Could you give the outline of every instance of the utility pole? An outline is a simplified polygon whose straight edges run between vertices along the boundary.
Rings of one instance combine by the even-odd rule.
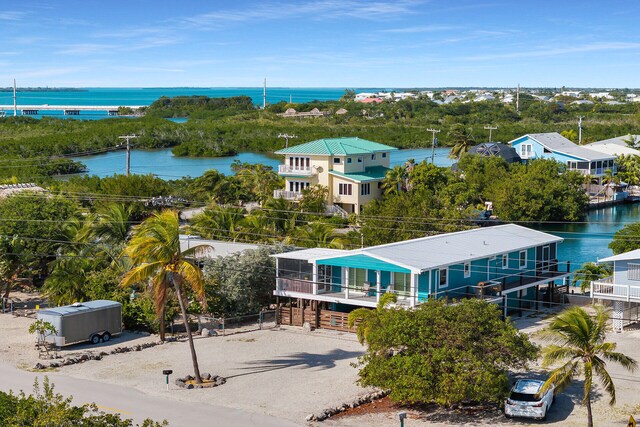
[[[16,84],[16,80],[14,79],[13,95],[14,107],[14,117],[18,116],[17,115],[17,93]]]
[[[519,99],[520,89],[520,85],[519,83],[517,87],[516,98],[516,110],[518,114],[519,112]]]
[[[297,138],[297,135],[290,135],[286,133],[282,134],[280,134],[279,133],[278,138],[284,138],[285,140],[285,148],[288,148],[288,145],[289,139]]]
[[[125,139],[126,141],[126,176],[130,176],[130,140],[138,137],[134,134],[128,134],[130,135],[119,136],[119,139]]]
[[[579,128],[579,136],[578,134],[579,140],[579,145],[583,144],[582,143],[582,119],[585,117],[583,116],[579,116],[579,124],[578,122]]]
[[[432,149],[431,160],[431,164],[434,164],[435,151],[435,147],[437,143],[437,141],[436,134],[440,132],[440,130],[432,129],[430,128],[425,130],[432,133]]]
[[[263,93],[263,110],[266,109],[266,96],[267,92],[266,85],[266,78],[264,78]]]
[[[489,130],[489,142],[492,142],[492,130],[494,130],[498,128],[497,126],[493,126],[489,125],[490,126],[486,126],[483,128]]]

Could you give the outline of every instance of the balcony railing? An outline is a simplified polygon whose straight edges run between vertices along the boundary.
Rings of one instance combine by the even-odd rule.
[[[279,198],[283,198],[287,200],[297,200],[301,199],[303,195],[302,192],[298,192],[285,190],[274,190],[274,198],[278,199]]]
[[[317,174],[317,169],[312,166],[292,166],[284,164],[278,166],[278,173],[281,175],[291,175],[308,176],[312,176]]]
[[[308,280],[304,280],[295,278],[276,278],[277,291],[283,291],[296,292],[312,294],[313,292],[313,282]]]
[[[597,298],[628,301],[640,301],[640,284],[638,285],[617,284],[613,283],[613,277],[609,277],[601,280],[591,282],[591,294],[592,298]]]

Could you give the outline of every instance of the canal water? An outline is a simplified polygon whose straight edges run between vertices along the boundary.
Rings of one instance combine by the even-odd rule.
[[[584,263],[612,255],[612,251],[607,247],[615,232],[627,224],[640,221],[640,204],[622,204],[589,211],[584,221],[575,223],[522,224],[560,236],[565,240],[558,248],[558,259],[571,261],[572,271],[578,268]],[[234,160],[251,163],[261,163],[276,169],[281,162],[280,158],[262,153],[241,153],[235,156],[218,158],[190,158],[173,156],[170,149],[148,151],[144,150],[132,150],[131,159],[131,171],[137,174],[154,174],[163,179],[178,179],[184,176],[199,177],[208,169],[216,169],[227,175],[232,174],[231,165]],[[102,177],[125,173],[126,152],[118,151],[94,156],[75,158],[87,165],[89,174]],[[431,148],[396,150],[390,155],[390,163],[392,167],[403,163],[409,159],[413,159],[417,162],[431,159]],[[448,158],[449,148],[435,148],[434,163],[440,166],[450,166],[454,161]]]
[[[278,165],[282,163],[282,158],[262,153],[243,152],[235,156],[212,158],[194,158],[174,156],[169,148],[159,150],[131,150],[131,172],[137,174],[153,174],[163,179],[178,179],[185,176],[196,177],[201,176],[206,170],[215,169],[226,175],[232,174],[231,165],[236,160],[249,163],[261,163],[277,170]],[[126,173],[126,152],[122,150],[91,156],[73,158],[87,165],[89,175],[96,175],[101,177]],[[424,160],[431,161],[431,148],[421,148],[392,151],[390,155],[390,163],[391,167],[402,164],[409,159],[413,159],[417,162]],[[448,158],[449,148],[435,148],[434,163],[439,166],[450,166],[454,161]]]

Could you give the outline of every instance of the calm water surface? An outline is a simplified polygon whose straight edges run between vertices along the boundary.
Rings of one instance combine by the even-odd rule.
[[[251,163],[261,163],[276,169],[283,161],[278,157],[260,153],[241,153],[235,156],[215,158],[193,158],[173,156],[170,149],[160,150],[131,150],[131,172],[137,174],[154,174],[163,179],[178,179],[185,176],[196,177],[200,176],[209,169],[216,169],[226,175],[232,174],[231,165],[235,160]],[[80,157],[74,159],[82,162],[88,167],[88,174],[101,177],[126,173],[126,151],[116,151],[94,156]],[[403,163],[410,158],[418,162],[431,159],[431,149],[422,148],[392,151],[390,157],[390,163],[392,167]],[[435,164],[439,166],[450,166],[454,161],[448,158],[449,148],[436,148],[434,159]]]

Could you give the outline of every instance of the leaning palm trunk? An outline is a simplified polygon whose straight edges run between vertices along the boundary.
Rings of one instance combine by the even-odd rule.
[[[197,384],[202,384],[202,379],[200,374],[198,362],[193,340],[192,334],[189,326],[188,317],[184,301],[181,290],[180,285],[176,279],[175,281],[175,277],[172,277],[172,281],[175,289],[177,298],[179,302],[186,331],[190,348],[193,367],[194,369],[194,377]]]

